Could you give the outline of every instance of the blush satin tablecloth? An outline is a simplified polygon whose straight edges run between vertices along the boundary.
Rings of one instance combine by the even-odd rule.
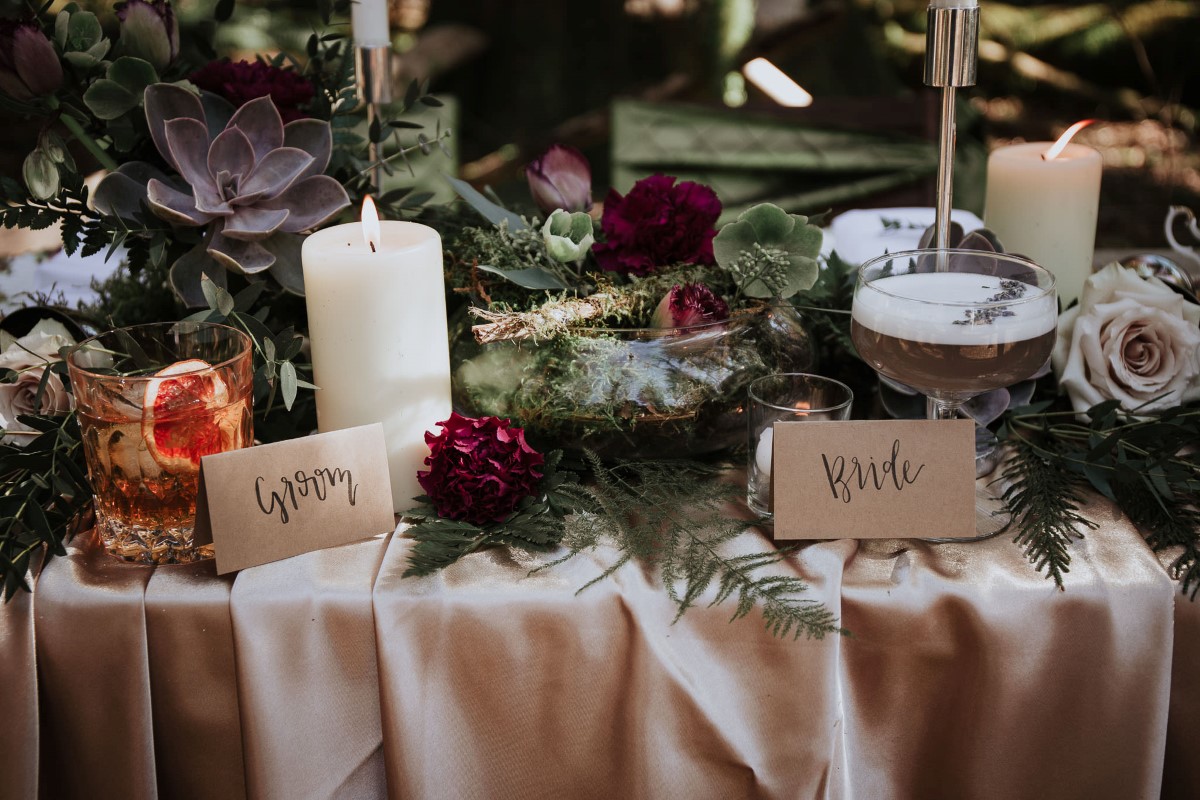
[[[672,626],[673,606],[636,563],[577,596],[574,592],[614,557],[607,550],[528,577],[529,566],[498,552],[478,554],[432,578],[400,579],[410,541],[395,534],[218,577],[211,564],[156,569],[114,563],[83,535],[41,573],[34,596],[20,595],[0,611],[0,795],[17,798],[596,798],[1141,798],[1200,796],[1197,768],[1200,612],[1183,597],[1144,542],[1111,507],[1098,500],[1088,511],[1102,526],[1075,545],[1065,593],[1036,573],[1004,535],[982,543],[936,545],[904,540],[811,543],[781,569],[804,578],[854,636],[795,642],[772,639],[755,618],[728,624],[729,607],[695,608]],[[749,533],[734,543],[745,553],[771,545]]]

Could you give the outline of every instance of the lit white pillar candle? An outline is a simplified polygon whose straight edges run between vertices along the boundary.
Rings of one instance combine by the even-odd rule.
[[[358,46],[389,46],[391,42],[389,17],[387,0],[351,0],[351,19],[354,44]]]
[[[364,205],[364,221],[327,228],[310,235],[303,244],[302,257],[313,365],[319,428],[322,432],[379,422],[383,425],[388,455],[395,511],[411,508],[412,498],[423,493],[415,477],[429,451],[423,435],[451,415],[450,372],[441,244],[437,231],[412,222],[386,221],[369,231],[375,212],[369,200]]]
[[[1042,157],[1055,146],[1046,141],[1000,147],[991,154],[988,161],[984,225],[997,234],[1006,251],[1024,255],[1055,274],[1057,292],[1064,306],[1080,295],[1085,280],[1091,275],[1103,160],[1096,150],[1077,144],[1067,144],[1055,157]]]

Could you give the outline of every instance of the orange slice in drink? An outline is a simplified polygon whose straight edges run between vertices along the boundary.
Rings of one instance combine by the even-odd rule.
[[[166,470],[178,469],[195,470],[202,456],[222,452],[226,449],[221,423],[229,399],[228,388],[223,380],[211,371],[211,365],[201,359],[191,359],[175,363],[157,372],[147,386],[142,415],[142,433],[148,449],[155,461]]]

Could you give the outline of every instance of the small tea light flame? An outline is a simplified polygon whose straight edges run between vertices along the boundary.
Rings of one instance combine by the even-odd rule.
[[[1081,130],[1085,127],[1097,121],[1093,119],[1087,119],[1076,123],[1069,127],[1051,147],[1042,155],[1043,160],[1049,161],[1057,158],[1067,146],[1072,138]]]
[[[381,239],[381,227],[377,210],[372,198],[368,194],[363,200],[361,220],[364,239],[372,253],[376,253]]]

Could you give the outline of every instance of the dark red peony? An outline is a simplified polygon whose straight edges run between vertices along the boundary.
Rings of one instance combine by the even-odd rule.
[[[189,79],[199,88],[221,96],[238,108],[253,99],[269,95],[277,108],[284,123],[308,117],[302,109],[314,98],[314,88],[309,81],[292,70],[279,68],[262,62],[233,61],[225,60],[211,62],[192,74]]]
[[[426,433],[425,438],[432,453],[424,460],[430,470],[417,472],[417,477],[440,517],[466,521],[477,525],[502,521],[515,511],[521,500],[537,493],[543,473],[544,456],[526,444],[522,428],[511,427],[510,420],[493,417],[471,419],[452,412],[450,419],[437,423],[443,432],[439,434]]]
[[[677,328],[699,325],[727,320],[729,316],[728,304],[704,284],[692,284],[676,285],[667,293],[654,312],[652,326],[658,328]]]
[[[689,181],[674,184],[677,178],[659,174],[638,181],[624,197],[611,189],[605,200],[601,224],[606,241],[592,247],[599,264],[605,270],[642,276],[661,266],[683,263],[710,265],[715,264],[712,241],[716,234],[715,224],[722,210],[721,203],[711,188]]]

